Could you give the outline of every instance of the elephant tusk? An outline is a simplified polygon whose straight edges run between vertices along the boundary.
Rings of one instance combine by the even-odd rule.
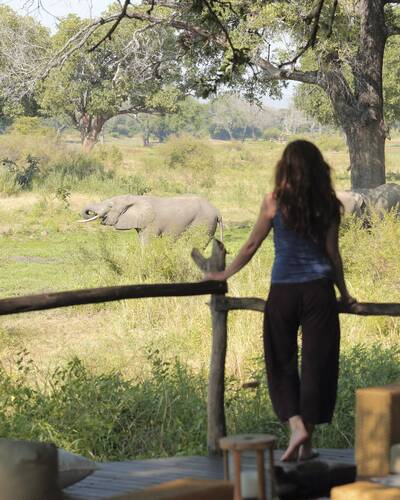
[[[99,215],[96,215],[88,219],[79,220],[76,222],[80,223],[84,223],[92,221],[97,219],[98,217],[99,219]]]

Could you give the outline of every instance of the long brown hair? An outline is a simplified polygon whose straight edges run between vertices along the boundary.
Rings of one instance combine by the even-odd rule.
[[[276,166],[275,185],[274,191],[281,213],[284,224],[304,237],[309,237],[313,240],[320,243],[324,241],[329,227],[334,221],[339,222],[342,206],[334,191],[331,180],[331,169],[324,159],[319,149],[311,142],[304,140],[297,140],[288,144]]]

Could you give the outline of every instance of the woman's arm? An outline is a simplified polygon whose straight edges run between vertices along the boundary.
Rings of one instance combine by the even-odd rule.
[[[326,239],[326,251],[332,265],[334,274],[334,282],[339,290],[343,302],[350,304],[356,302],[356,301],[348,292],[344,277],[342,259],[340,254],[338,241],[339,241],[339,223],[333,223],[329,228]]]
[[[241,248],[238,254],[229,266],[224,271],[207,273],[204,277],[205,280],[226,280],[243,268],[251,259],[269,233],[272,226],[272,220],[275,214],[276,208],[276,203],[272,194],[266,195],[261,205],[259,215],[257,220],[248,239]]]

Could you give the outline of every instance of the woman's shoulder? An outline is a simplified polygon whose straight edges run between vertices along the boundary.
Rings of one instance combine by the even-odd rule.
[[[266,214],[268,217],[272,219],[275,215],[277,210],[277,203],[275,193],[271,192],[272,193],[268,193],[264,196],[263,203],[263,210]]]

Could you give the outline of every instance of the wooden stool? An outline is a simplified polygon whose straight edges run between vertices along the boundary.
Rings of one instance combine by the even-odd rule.
[[[277,440],[274,436],[266,434],[243,434],[245,435],[228,436],[219,440],[219,445],[223,451],[224,465],[224,475],[225,479],[229,480],[229,469],[228,452],[231,451],[233,459],[234,475],[234,500],[242,500],[241,481],[241,453],[245,451],[254,451],[256,455],[258,500],[267,500],[265,485],[264,456],[264,451],[269,449],[270,470],[271,490],[274,491],[275,484],[274,465],[274,458],[273,454]]]

